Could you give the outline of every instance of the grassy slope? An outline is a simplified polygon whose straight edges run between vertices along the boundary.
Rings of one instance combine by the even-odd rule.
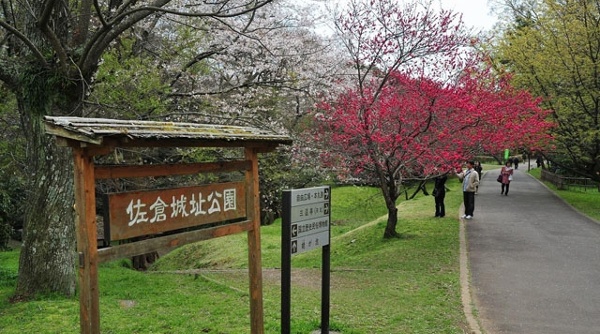
[[[549,182],[544,182],[544,184],[571,205],[581,212],[593,218],[598,221],[600,221],[600,192],[596,189],[592,188],[586,190],[582,188],[578,188],[574,187],[568,190],[558,190],[556,186]],[[530,174],[539,179],[541,175],[541,168],[531,169]]]
[[[382,240],[385,219],[374,220],[386,213],[378,189],[352,187],[334,188],[332,198],[332,248],[331,328],[346,333],[463,333],[465,325],[460,299],[458,250],[458,220],[450,213],[457,212],[461,200],[457,182],[451,179],[448,184],[452,190],[447,195],[448,218],[440,219],[433,218],[433,198],[420,196],[415,200],[401,203],[398,231],[402,233],[402,239]],[[122,266],[123,261],[102,265],[100,269],[101,325],[103,333],[249,333],[248,277],[245,270],[247,255],[244,233],[183,247],[162,258],[151,273],[134,272]],[[79,333],[78,301],[54,296],[46,296],[30,302],[11,304],[7,301],[14,288],[18,252],[0,253],[0,333]],[[320,251],[316,250],[293,257],[292,308],[292,329],[294,333],[308,333],[318,328],[320,316]],[[280,267],[280,248],[281,228],[279,222],[261,229],[263,250],[265,333],[279,333],[280,283],[276,268]],[[165,272],[177,269],[199,269],[189,274],[176,274]]]

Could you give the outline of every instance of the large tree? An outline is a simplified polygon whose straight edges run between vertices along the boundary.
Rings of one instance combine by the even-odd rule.
[[[326,149],[323,155],[330,166],[338,172],[369,179],[380,187],[389,213],[384,237],[396,237],[397,214],[396,201],[409,181],[422,180],[448,169],[482,151],[494,152],[514,141],[530,146],[540,141],[538,134],[547,128],[542,110],[536,105],[538,101],[526,93],[512,89],[507,77],[497,77],[486,64],[481,54],[474,52],[472,44],[476,42],[464,28],[458,15],[450,11],[435,11],[419,2],[406,2],[402,5],[396,1],[386,0],[374,2],[353,0],[337,18],[337,28],[350,59],[347,90],[319,105],[317,119],[322,126],[319,135]]]
[[[210,123],[248,125],[289,133],[292,137],[314,95],[332,85],[331,78],[337,67],[339,60],[329,42],[314,32],[315,20],[301,3],[279,1],[253,16],[251,24],[239,17],[206,22],[191,18],[178,18],[176,22],[170,21],[135,29],[131,34],[123,34],[105,56],[95,79],[92,94],[87,100],[87,110],[103,116],[150,119],[162,119]],[[281,188],[304,186],[313,179],[315,169],[303,164],[289,164],[292,154],[298,150],[285,147],[260,158],[270,161],[261,164],[261,207],[266,224],[278,215]],[[288,161],[280,166],[272,161]]]
[[[370,177],[381,189],[388,211],[388,220],[383,236],[387,238],[397,236],[397,201],[407,183],[416,180],[424,180],[432,176],[454,171],[461,161],[471,158],[482,149],[489,152],[498,152],[508,144],[515,143],[528,148],[535,148],[545,139],[544,132],[551,125],[543,119],[548,115],[538,107],[539,101],[533,98],[526,92],[512,89],[506,79],[497,81],[481,75],[466,75],[454,85],[449,85],[424,77],[412,77],[406,73],[392,72],[386,84],[380,88],[377,81],[366,83],[362,91],[350,90],[340,95],[333,101],[320,104],[317,120],[320,125],[318,137],[327,149],[323,153],[324,161],[338,172],[355,176]],[[375,100],[374,93],[380,94]]]
[[[40,291],[54,291],[69,295],[75,292],[75,271],[73,251],[75,244],[72,203],[73,202],[71,160],[70,151],[56,147],[51,138],[45,135],[42,119],[43,115],[84,115],[83,104],[93,85],[93,80],[105,52],[125,33],[137,27],[143,32],[145,28],[176,22],[176,17],[193,17],[203,21],[225,21],[234,17],[251,23],[256,12],[274,0],[225,0],[216,2],[163,0],[143,1],[113,1],[103,2],[88,0],[77,1],[57,0],[19,2],[2,0],[0,12],[0,80],[17,98],[22,130],[27,139],[27,168],[28,181],[23,240],[17,292],[23,295],[30,295]]]
[[[569,169],[584,176],[600,181],[600,82],[598,78],[600,74],[600,2],[588,0],[580,1],[532,0],[526,1],[506,0],[501,2],[507,10],[507,20],[503,33],[496,46],[497,51],[494,57],[498,67],[502,67],[513,73],[516,85],[529,89],[535,94],[544,97],[545,106],[553,111],[552,116],[557,125],[553,132],[557,149],[545,152],[548,157],[558,163],[565,169]]]

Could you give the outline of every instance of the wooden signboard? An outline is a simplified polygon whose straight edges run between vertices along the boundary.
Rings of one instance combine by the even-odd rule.
[[[84,334],[100,334],[100,317],[98,275],[99,262],[155,251],[166,247],[170,249],[191,242],[247,231],[250,311],[250,334],[264,334],[262,287],[258,153],[269,152],[282,144],[287,145],[293,143],[289,137],[250,127],[188,123],[184,123],[45,116],[46,133],[55,135],[58,143],[72,148],[75,173],[74,177],[75,205],[77,228],[77,249],[79,264],[80,332]],[[108,199],[110,212],[109,235],[112,240],[120,240],[144,235],[176,230],[204,224],[222,222],[222,225],[184,232],[98,249],[97,234],[95,184],[97,180],[136,177],[147,177],[227,172],[239,171],[244,173],[244,182],[216,184],[198,187],[111,194]],[[112,153],[117,147],[208,147],[243,148],[244,154],[243,160],[165,165],[139,165],[95,166],[94,157]]]
[[[107,195],[105,204],[108,209],[108,224],[105,223],[105,238],[109,241],[114,241],[171,231],[218,222],[230,221],[246,217],[246,207],[244,182],[235,183],[221,183],[202,186],[146,191],[115,193]]]

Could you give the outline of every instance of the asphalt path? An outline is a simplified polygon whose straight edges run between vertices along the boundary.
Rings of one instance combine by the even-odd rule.
[[[466,221],[466,239],[471,278],[471,293],[482,331],[487,334],[515,333],[524,334],[545,334],[600,333],[600,224],[580,214],[525,171],[516,170],[508,196],[500,195],[500,184],[495,181],[500,169],[485,171],[476,199],[474,219]]]

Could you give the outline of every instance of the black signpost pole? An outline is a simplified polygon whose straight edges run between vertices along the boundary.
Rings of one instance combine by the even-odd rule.
[[[330,246],[329,245],[322,247],[322,289],[321,312],[321,334],[329,334],[330,300]]]
[[[322,248],[322,268],[321,333],[329,333],[330,287],[330,204],[330,187],[317,187],[283,191],[282,224],[281,289],[281,333],[289,334],[291,330],[291,255],[297,254],[317,248]]]
[[[330,223],[329,226],[329,239],[327,243],[322,249],[322,287],[321,310],[321,334],[329,334],[330,303],[330,234]],[[327,202],[327,207],[329,218],[329,223],[331,220],[331,188],[329,187],[324,189]]]
[[[291,331],[291,208],[291,191],[287,190],[283,192],[282,205],[282,233],[281,276],[281,334],[289,334]]]

